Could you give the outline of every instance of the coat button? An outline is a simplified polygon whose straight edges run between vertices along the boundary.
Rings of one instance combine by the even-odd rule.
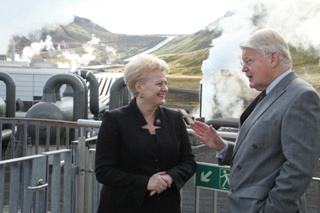
[[[257,149],[258,148],[256,144],[254,144],[251,146],[255,149]]]
[[[237,167],[235,167],[239,170],[241,170],[241,166],[237,165]]]

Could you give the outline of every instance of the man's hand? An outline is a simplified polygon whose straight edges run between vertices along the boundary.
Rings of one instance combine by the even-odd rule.
[[[190,128],[195,131],[192,133],[193,137],[194,137],[200,140],[204,143],[210,148],[215,150],[219,152],[226,146],[226,143],[212,126],[211,124],[210,126],[202,122],[196,121],[194,121],[194,122],[190,124]]]

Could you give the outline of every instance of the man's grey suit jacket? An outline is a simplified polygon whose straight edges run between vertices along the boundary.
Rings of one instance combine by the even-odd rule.
[[[301,79],[300,80],[294,72],[290,73],[278,83],[254,110],[240,128],[238,137],[235,144],[230,143],[225,158],[220,160],[220,164],[231,165],[231,174],[229,186],[229,206],[230,212],[241,213],[253,213],[259,212],[274,213],[283,212],[287,213],[296,212],[305,212],[304,198],[304,194],[309,185],[317,165],[320,151],[320,104],[319,97],[313,87]]]

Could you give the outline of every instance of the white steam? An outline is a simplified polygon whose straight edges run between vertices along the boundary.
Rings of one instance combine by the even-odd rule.
[[[91,40],[84,44],[82,46],[84,53],[80,55],[75,53],[74,49],[61,49],[59,44],[57,45],[57,49],[55,49],[52,40],[51,36],[48,35],[45,41],[34,42],[29,46],[24,47],[22,52],[22,56],[16,55],[16,59],[27,61],[31,61],[33,57],[39,55],[45,51],[49,53],[56,54],[58,58],[62,59],[62,61],[68,60],[69,62],[64,63],[60,62],[57,63],[59,68],[70,68],[71,70],[75,70],[83,66],[87,66],[90,62],[95,60],[96,58],[95,52],[98,45],[99,45],[100,39],[96,37],[93,33],[91,36]],[[113,49],[113,53],[117,50]]]
[[[244,80],[238,74],[240,67],[239,59],[240,49],[234,49],[230,48],[238,45],[240,39],[234,34],[227,34],[227,33],[213,41],[213,48],[210,49],[209,58],[203,62],[202,66],[203,78],[201,82],[202,86],[202,116],[207,118],[212,117],[215,115],[223,117],[237,117],[241,112],[243,104],[242,99],[238,98],[241,94],[242,88],[241,82]],[[239,76],[236,78],[233,76]]]
[[[96,58],[95,51],[98,44],[99,46],[100,39],[96,37],[92,33],[92,39],[83,45],[83,48],[85,52],[84,54],[80,55],[74,52],[67,49],[62,51],[62,53],[60,56],[60,58],[64,58],[69,60],[70,62],[70,64],[63,64],[65,65],[59,64],[59,67],[69,67],[72,69],[70,70],[75,70],[79,68],[80,67],[89,65],[90,61],[92,61]]]
[[[320,17],[320,1],[314,0],[287,0],[279,1],[273,0],[267,1],[245,0],[238,3],[233,15],[222,19],[218,23],[214,23],[207,28],[210,30],[217,30],[217,26],[221,29],[222,35],[212,41],[212,47],[210,51],[208,59],[203,62],[202,67],[203,77],[202,82],[202,99],[201,116],[199,111],[194,113],[195,117],[200,116],[204,117],[208,120],[218,117],[239,117],[243,109],[243,96],[255,97],[256,93],[253,89],[248,89],[248,82],[241,70],[240,62],[241,58],[241,52],[238,44],[256,30],[265,27],[272,27],[278,29],[287,41],[290,44],[297,48],[307,49],[311,47],[316,48],[320,56],[320,29],[319,25]]]
[[[96,54],[96,49],[99,44],[100,39],[96,37],[93,33],[91,40],[84,44],[82,46],[84,53],[80,54],[75,53],[74,49],[61,49],[59,44],[57,45],[57,49],[55,49],[50,35],[48,35],[45,41],[41,40],[40,42],[34,42],[29,46],[24,47],[22,52],[22,56],[16,55],[16,59],[27,61],[31,61],[34,56],[39,56],[43,51],[50,53],[58,55],[57,57],[64,60],[66,59],[68,62],[63,63],[58,61],[58,67],[63,68],[70,68],[72,72],[80,67],[89,65],[90,62],[96,59],[97,55]],[[117,51],[113,49],[114,53]]]
[[[26,60],[30,61],[31,60],[33,56],[38,55],[43,51],[45,50],[49,52],[55,50],[54,46],[52,42],[52,37],[48,35],[45,41],[41,40],[40,42],[34,42],[29,46],[24,47],[21,58],[22,60]]]

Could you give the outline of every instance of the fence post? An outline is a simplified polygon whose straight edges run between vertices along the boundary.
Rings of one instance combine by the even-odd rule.
[[[320,178],[316,177],[313,177],[313,180],[317,182],[318,186],[318,213],[320,213]]]
[[[195,187],[195,213],[199,213],[199,209],[200,203],[199,204],[200,195],[200,191],[199,187]]]
[[[95,150],[90,149],[89,151],[88,160],[88,172],[87,191],[90,197],[88,197],[86,202],[87,204],[87,211],[90,212],[96,212],[96,210],[94,210],[94,202],[93,202],[95,197],[94,196],[94,182],[95,178],[94,173],[94,154]]]
[[[218,197],[218,193],[215,189],[213,192],[213,213],[217,213],[218,212],[217,209],[218,201],[217,203]]]
[[[80,136],[78,144],[78,153],[77,151],[78,157],[78,169],[79,167],[78,173],[79,171],[78,180],[78,187],[77,194],[78,198],[77,199],[76,212],[79,213],[84,213],[86,212],[85,208],[86,208],[85,202],[86,198],[85,187],[86,189],[86,168],[87,170],[86,161],[87,155],[86,148],[85,131],[85,127],[81,127],[80,130]]]

